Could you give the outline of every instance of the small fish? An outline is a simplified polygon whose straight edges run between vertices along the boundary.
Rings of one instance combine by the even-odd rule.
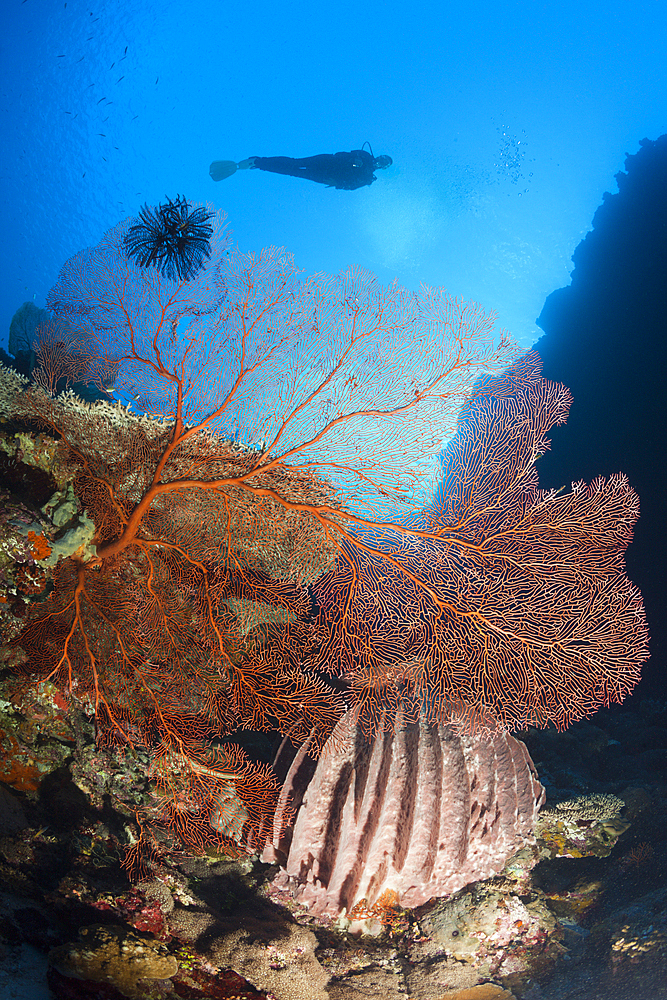
[[[124,75],[120,77],[117,81],[117,83],[121,82],[122,79],[124,79]]]
[[[99,136],[105,137],[107,136],[103,133],[98,133]]]
[[[115,63],[115,61],[111,64],[110,69],[114,67]]]
[[[62,58],[67,57],[63,54],[61,54],[56,57],[58,58]]]
[[[128,46],[126,46],[124,50],[124,54],[128,53],[127,52]]]
[[[76,61],[79,63],[86,57],[82,56],[79,60]]]
[[[156,86],[159,80],[159,75],[156,79],[155,84],[156,82]]]
[[[104,96],[103,98],[99,99],[97,103],[99,104],[100,103],[106,99]]]
[[[136,115],[130,120],[135,120],[140,116]]]
[[[87,89],[91,89],[90,88],[95,86],[95,83],[90,83],[92,84],[88,85]]]

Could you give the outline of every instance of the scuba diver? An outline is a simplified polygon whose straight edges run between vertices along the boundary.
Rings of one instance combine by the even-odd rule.
[[[334,154],[322,154],[298,159],[284,156],[270,157],[253,156],[239,162],[229,161],[214,161],[210,167],[210,175],[215,182],[224,179],[241,169],[258,169],[307,179],[341,190],[352,190],[372,184],[376,179],[375,170],[388,168],[393,162],[391,157],[387,155],[374,156],[369,143],[364,143],[363,148],[346,152],[338,152]],[[369,149],[363,149],[368,145]]]

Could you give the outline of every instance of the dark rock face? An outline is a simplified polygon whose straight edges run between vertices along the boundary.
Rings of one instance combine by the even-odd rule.
[[[495,875],[530,836],[544,794],[525,746],[489,722],[471,735],[460,735],[452,727],[424,723],[394,726],[368,740],[356,729],[352,712],[341,720],[327,743],[307,786],[303,789],[303,753],[297,756],[286,778],[284,793],[298,807],[292,835],[275,836],[272,855],[283,863],[288,878],[297,884],[296,897],[315,914],[336,916],[364,898],[370,906],[387,891],[394,893],[403,907],[415,907],[435,896],[451,894],[466,884]]]
[[[0,784],[0,837],[15,835],[28,826],[28,823],[20,800],[7,789]]]
[[[642,591],[651,633],[651,659],[644,669],[644,694],[654,686],[667,654],[667,617],[663,614],[667,599],[667,534],[664,517],[667,476],[664,448],[667,356],[667,134],[654,141],[642,140],[639,152],[626,158],[626,173],[618,173],[619,194],[606,194],[593,220],[593,229],[574,251],[572,284],[550,295],[537,322],[546,331],[535,347],[544,361],[544,377],[565,383],[575,398],[566,427],[552,430],[553,449],[537,462],[541,487],[569,487],[571,481],[624,471],[640,497],[641,513],[627,557],[628,575]]]

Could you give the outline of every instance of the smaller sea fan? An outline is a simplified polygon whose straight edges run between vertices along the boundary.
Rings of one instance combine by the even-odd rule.
[[[154,207],[144,205],[140,212],[138,221],[130,227],[124,238],[127,255],[141,267],[155,266],[164,277],[189,281],[204,265],[204,260],[211,255],[210,239],[214,231],[208,220],[214,215],[202,207],[191,209],[186,199],[178,195],[175,200],[167,199],[167,203]]]

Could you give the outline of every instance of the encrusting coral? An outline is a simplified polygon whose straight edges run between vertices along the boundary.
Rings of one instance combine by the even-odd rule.
[[[147,994],[141,980],[168,979],[178,971],[178,962],[172,955],[164,954],[158,945],[120,927],[112,925],[94,925],[80,929],[82,941],[76,944],[65,945],[53,950],[49,956],[50,964],[58,971],[67,976],[88,981],[104,983],[117,989],[126,997],[138,1000]]]

